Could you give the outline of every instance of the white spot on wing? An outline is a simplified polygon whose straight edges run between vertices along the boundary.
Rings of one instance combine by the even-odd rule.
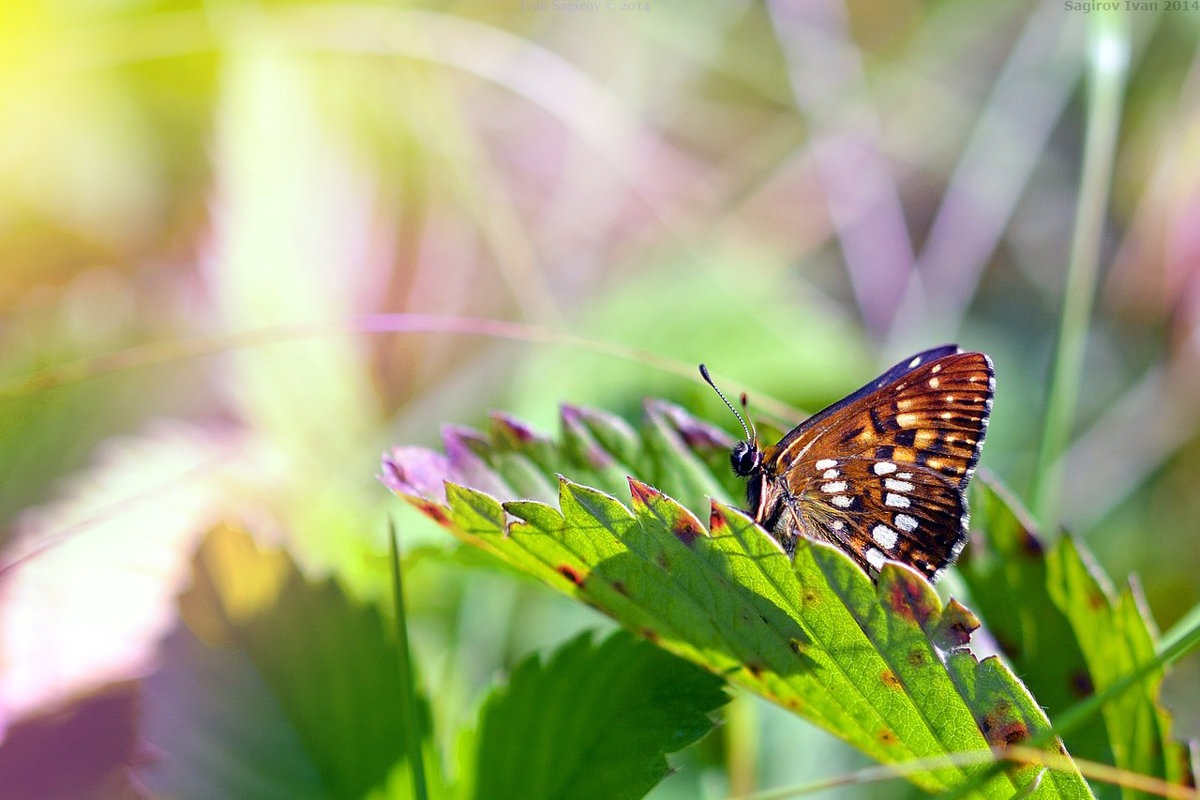
[[[918,521],[912,516],[905,514],[896,514],[894,521],[897,527],[907,533],[915,531],[918,526]]]
[[[908,368],[911,369],[916,367],[921,364],[922,359],[918,356],[913,358],[908,364]]]
[[[898,539],[898,534],[894,531],[886,526],[881,524],[876,524],[872,529],[872,536],[876,542],[886,550],[891,550],[895,545]]]
[[[834,494],[846,491],[847,487],[847,483],[844,481],[836,481],[827,483],[821,485],[821,490],[826,493]]]
[[[873,470],[875,474],[881,476],[889,474],[895,471],[897,468],[894,463],[886,461],[875,462],[873,466]]]
[[[940,381],[937,377],[929,378],[928,384],[930,388],[937,389],[940,385]]]
[[[852,504],[853,501],[851,496],[842,494],[844,495],[837,495],[832,498],[832,504],[840,508],[849,508]]]
[[[873,547],[867,550],[865,554],[866,559],[871,566],[877,570],[881,569],[886,559],[883,553],[879,550]]]
[[[838,462],[834,459],[823,459],[816,462],[815,467],[818,470],[825,470],[836,466]]]
[[[841,520],[834,520],[831,524],[831,529],[839,532],[845,529],[845,522]]]
[[[839,470],[835,469],[827,469],[823,474],[823,478],[826,480],[831,480],[837,478],[840,474]]]
[[[885,506],[896,508],[908,508],[910,505],[910,499],[902,494],[888,492],[885,497]]]
[[[940,372],[942,368],[942,364],[936,364],[932,367],[931,372],[934,374]]]
[[[914,489],[914,485],[908,482],[891,478],[885,478],[884,485],[886,489],[899,492],[909,492]]]

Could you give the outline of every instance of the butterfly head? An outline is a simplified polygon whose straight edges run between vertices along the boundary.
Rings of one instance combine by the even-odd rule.
[[[731,465],[734,473],[741,477],[749,477],[761,469],[763,460],[763,452],[755,440],[745,440],[739,442],[733,449],[730,454]]]
[[[699,369],[703,378],[725,403],[735,415],[741,424],[746,435],[746,439],[739,442],[731,451],[730,458],[732,469],[739,477],[750,477],[761,471],[764,455],[763,451],[758,443],[757,435],[752,426],[748,426],[743,415],[739,413],[715,384],[704,364],[700,364]],[[741,402],[744,411],[748,403],[744,392],[741,396]]]

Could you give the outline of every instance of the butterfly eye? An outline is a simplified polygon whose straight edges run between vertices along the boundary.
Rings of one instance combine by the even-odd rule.
[[[762,452],[754,443],[743,441],[738,443],[732,451],[730,457],[732,469],[738,475],[744,477],[751,475],[760,468],[762,461]]]

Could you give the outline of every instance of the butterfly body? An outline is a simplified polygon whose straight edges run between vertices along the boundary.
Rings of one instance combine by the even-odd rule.
[[[992,406],[994,376],[990,358],[979,352],[962,352],[953,345],[926,350],[902,361],[862,388],[802,422],[774,446],[761,447],[753,434],[730,453],[733,472],[747,479],[747,500],[754,519],[771,533],[790,556],[800,536],[831,543],[841,548],[873,576],[887,559],[907,563],[935,581],[965,545],[969,517],[964,493],[979,457]]]

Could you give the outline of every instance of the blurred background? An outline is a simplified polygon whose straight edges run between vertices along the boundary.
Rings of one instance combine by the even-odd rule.
[[[415,653],[443,731],[463,723],[481,693],[518,659],[606,620],[511,575],[454,563],[452,539],[407,511],[375,481],[379,453],[394,444],[438,445],[443,423],[485,426],[489,409],[504,409],[553,434],[560,402],[601,406],[637,421],[643,396],[665,396],[734,431],[735,421],[691,371],[704,360],[728,388],[810,412],[846,394],[904,355],[950,340],[994,358],[998,391],[983,464],[1029,500],[1077,203],[1086,120],[1085,48],[1092,15],[1059,2],[698,1],[388,3],[41,0],[0,6],[0,726],[69,707],[101,687],[153,674],[204,533],[230,521],[366,603],[387,597],[386,518],[395,516],[406,553]],[[1200,600],[1200,378],[1200,12],[1123,12],[1130,58],[1079,402],[1065,469],[1061,516],[1117,582],[1136,572],[1155,620],[1165,629]],[[737,712],[762,738],[747,788],[837,774],[864,763],[853,751],[786,713],[752,701]],[[718,735],[672,760],[683,768],[654,797],[724,796],[731,789]],[[1167,684],[1179,734],[1200,734],[1196,662],[1190,658]],[[476,319],[521,322],[521,337],[490,334]]]

